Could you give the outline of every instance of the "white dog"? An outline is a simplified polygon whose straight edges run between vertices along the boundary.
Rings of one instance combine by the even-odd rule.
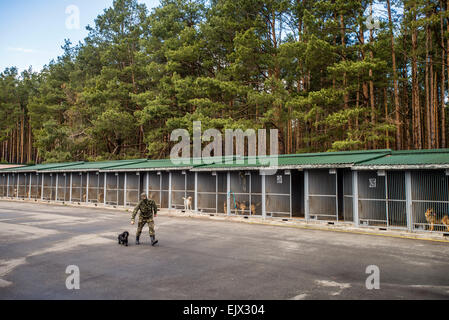
[[[184,200],[184,209],[185,211],[189,210],[192,211],[192,197],[190,196],[186,198],[184,197],[181,198]]]

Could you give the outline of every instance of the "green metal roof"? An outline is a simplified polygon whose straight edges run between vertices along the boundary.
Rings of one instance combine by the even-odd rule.
[[[132,163],[124,164],[116,166],[112,166],[107,168],[104,168],[100,171],[153,171],[169,169],[180,170],[189,169],[193,168],[195,164],[193,159],[182,159],[184,163],[176,163],[169,159],[161,159],[157,160],[148,160]],[[201,160],[198,161],[201,163]]]
[[[148,160],[146,159],[136,159],[132,160],[120,160],[110,161],[90,162],[86,162],[78,163],[62,167],[52,168],[39,170],[42,171],[49,171],[47,172],[62,171],[66,172],[73,171],[97,171],[105,169],[112,167],[134,164],[145,162]]]
[[[61,163],[41,164],[28,166],[18,167],[1,170],[0,172],[18,172],[16,173],[35,172],[44,170],[55,169],[61,169],[72,165],[76,165],[84,162],[69,162],[67,163]]]
[[[412,168],[449,168],[449,149],[392,151],[388,149],[381,150],[354,151],[336,152],[312,153],[281,155],[277,156],[277,165],[271,161],[270,156],[262,157],[232,157],[196,159],[180,159],[180,163],[168,159],[154,160],[140,159],[94,162],[76,162],[44,164],[4,169],[0,172],[49,172],[62,171],[66,172],[75,171],[146,171],[169,170],[186,170],[191,169],[195,171],[234,170],[248,170],[275,166],[282,169],[295,168],[321,168],[344,167],[353,167],[357,169],[366,169],[373,168],[377,169]]]
[[[194,170],[198,171],[225,170],[256,169],[262,167],[271,167],[276,166],[280,168],[316,168],[339,167],[337,166],[348,167],[360,162],[378,158],[390,154],[391,150],[387,149],[383,150],[351,151],[339,152],[311,153],[283,155],[279,155],[277,158],[277,165],[269,156],[265,157],[244,157],[242,163],[238,163],[234,161],[231,163],[224,162],[207,165],[196,166]]]
[[[410,150],[394,151],[389,155],[376,159],[374,159],[357,164],[356,168],[365,169],[369,169],[370,167],[383,168],[387,169],[392,168],[449,168],[449,149],[432,149],[428,150]]]

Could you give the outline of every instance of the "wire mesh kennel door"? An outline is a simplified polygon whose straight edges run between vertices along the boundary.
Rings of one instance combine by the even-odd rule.
[[[349,170],[345,170],[343,173],[343,217],[344,221],[351,222],[355,221],[354,220],[353,215],[353,206],[354,208],[353,201],[353,172]]]
[[[219,171],[221,172],[216,172],[217,186],[217,193],[216,197],[217,205],[217,213],[223,214],[227,215],[227,172],[223,172]]]
[[[161,188],[160,186],[161,194],[161,208],[169,208],[169,181],[170,177],[169,176],[169,172],[160,172],[161,180]]]
[[[106,176],[106,199],[105,203],[108,205],[117,205],[118,203],[118,173],[108,173]]]
[[[260,171],[251,171],[250,174],[250,193],[249,197],[250,203],[249,214],[252,216],[262,216],[262,177],[259,172]]]
[[[5,197],[6,195],[6,190],[7,178],[6,174],[1,174],[0,177],[0,197]]]
[[[360,226],[377,226],[403,229],[407,227],[405,177],[405,173],[400,171],[358,171],[358,188],[359,202],[358,206],[359,216],[359,222]]]
[[[19,173],[18,176],[18,197],[22,199],[27,199],[29,196],[29,177],[27,173]]]
[[[230,190],[229,194],[230,198],[230,209],[231,215],[250,215],[250,176],[251,176],[250,172],[240,171],[230,172]]]
[[[137,173],[133,172],[128,172],[130,173],[126,173],[126,201],[125,205],[128,206],[133,206],[133,207],[137,205],[139,201],[140,189],[140,174],[138,171]]]
[[[31,194],[31,199],[40,199],[41,197],[41,179],[42,175],[32,173],[31,176],[31,187],[30,189],[31,191],[30,196]]]
[[[197,210],[201,212],[213,213],[217,213],[218,209],[217,202],[217,174],[214,172],[197,172],[197,194],[198,198],[197,203],[198,207]]]
[[[171,174],[171,208],[178,209],[184,209],[184,202],[183,198],[187,198],[186,190],[187,186],[187,182],[186,171],[173,171]],[[193,200],[191,202],[193,205]]]
[[[49,173],[46,173],[42,175],[43,181],[43,200],[47,200],[48,201],[52,200],[54,191],[53,188],[53,174]]]
[[[443,232],[449,232],[449,174],[443,170],[411,171],[412,216],[412,228],[415,230]]]
[[[308,180],[309,202],[309,215],[311,219],[320,220],[338,220],[338,208],[337,185],[337,171],[334,169],[320,169],[318,170],[308,170],[309,179]]]
[[[16,198],[17,194],[17,175],[13,173],[14,174],[9,174],[8,184],[8,197],[11,198]]]
[[[72,202],[82,202],[82,198],[83,194],[82,190],[83,188],[83,177],[82,173],[77,173],[75,171],[72,175],[71,182],[71,198]]]
[[[291,217],[291,207],[292,207],[290,195],[291,193],[291,172],[288,170],[284,171],[279,171],[273,175],[265,175],[266,204],[266,212],[267,216],[278,217]]]
[[[147,190],[146,190],[148,198],[154,200],[158,206],[159,207],[161,207],[161,176],[156,172],[147,172],[146,177],[147,181],[146,182]]]
[[[58,173],[57,176],[58,186],[57,197],[56,201],[64,202],[69,200],[68,196],[67,198],[68,193],[67,189],[69,189],[69,184],[70,178],[67,174],[63,173]]]

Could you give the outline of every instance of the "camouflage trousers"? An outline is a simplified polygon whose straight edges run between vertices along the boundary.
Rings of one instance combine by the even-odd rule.
[[[143,227],[148,223],[150,237],[155,235],[154,226],[154,219],[152,218],[139,218],[136,236],[139,237],[141,234]]]

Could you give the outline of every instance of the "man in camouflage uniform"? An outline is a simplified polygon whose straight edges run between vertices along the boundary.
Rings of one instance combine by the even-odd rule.
[[[145,193],[141,193],[141,200],[135,208],[132,215],[131,224],[133,225],[135,222],[135,217],[140,209],[140,212],[137,230],[136,237],[136,245],[140,245],[139,239],[144,225],[148,223],[151,242],[153,246],[159,241],[155,239],[154,222],[153,217],[157,216],[157,206],[154,200],[148,199]]]

